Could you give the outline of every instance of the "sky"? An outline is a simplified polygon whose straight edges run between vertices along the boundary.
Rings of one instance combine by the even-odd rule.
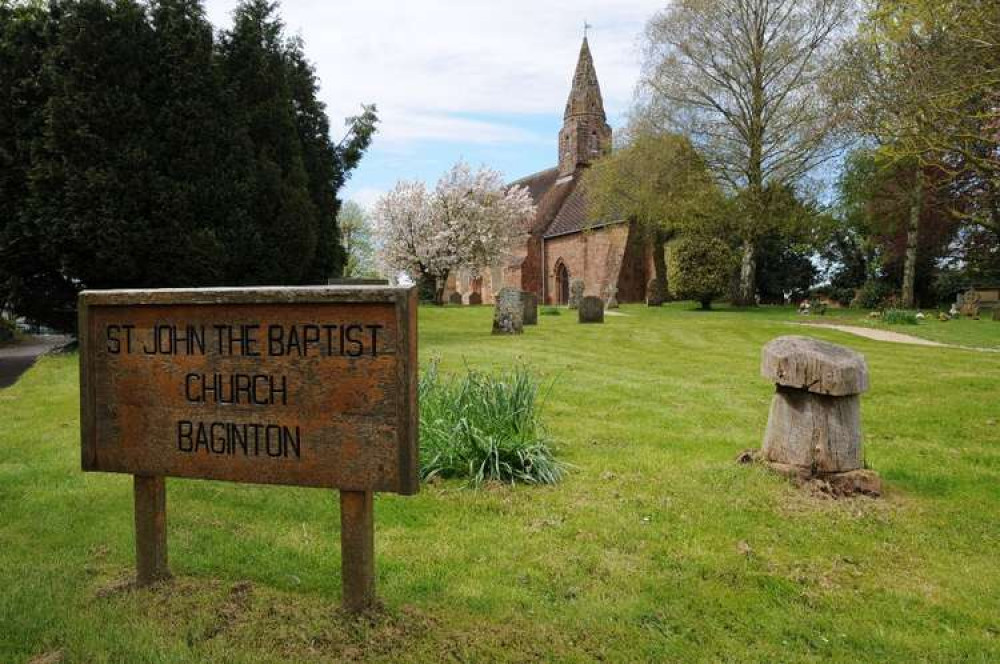
[[[362,103],[376,103],[381,121],[371,147],[340,196],[368,207],[400,179],[419,179],[431,184],[458,159],[496,169],[512,180],[556,165],[556,141],[586,22],[590,24],[589,39],[610,123],[614,129],[622,126],[639,74],[641,32],[650,17],[665,6],[666,0],[284,0],[279,10],[289,35],[300,35],[320,79],[320,97],[326,104],[336,140],[341,139],[344,118],[358,113]],[[218,28],[228,28],[237,0],[206,0],[207,15]]]

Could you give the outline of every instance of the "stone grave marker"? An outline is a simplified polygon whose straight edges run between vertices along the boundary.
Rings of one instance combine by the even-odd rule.
[[[524,304],[521,291],[513,288],[503,288],[496,296],[494,311],[492,334],[521,334],[523,330]]]
[[[522,291],[521,294],[523,305],[523,325],[538,325],[538,297],[535,293],[528,291]]]
[[[468,305],[482,305],[482,295],[477,292],[472,292],[468,297]]]
[[[133,474],[138,583],[141,587],[168,577],[165,476],[334,489],[340,490],[343,600],[348,611],[370,608],[374,598],[374,549],[373,494],[377,491],[414,495],[419,489],[418,452],[416,288],[332,286],[296,288],[237,288],[83,291],[79,296],[82,470]]]
[[[617,299],[617,294],[618,290],[617,286],[612,285],[608,287],[608,296],[606,300],[606,309],[619,309],[619,303]]]
[[[568,309],[575,309],[579,308],[581,300],[584,297],[585,285],[582,279],[573,279],[570,284],[570,291],[568,305]]]
[[[869,387],[868,369],[863,355],[845,347],[803,336],[782,336],[768,343],[762,351],[761,375],[776,384],[762,450],[763,457],[776,470],[805,479],[819,477],[845,493],[881,493],[877,474],[863,469],[863,456],[860,397]]]
[[[449,303],[453,305],[463,305],[462,294],[456,291],[452,293],[449,297]]]
[[[584,296],[581,301],[578,312],[578,319],[579,323],[604,323],[604,304],[600,297],[592,296]]]

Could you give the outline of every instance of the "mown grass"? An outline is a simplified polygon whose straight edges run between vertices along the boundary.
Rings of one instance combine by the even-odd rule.
[[[925,310],[926,317],[916,324],[898,325],[888,324],[885,320],[869,318],[868,311],[853,309],[828,309],[825,316],[799,316],[796,322],[829,323],[851,325],[888,330],[943,343],[976,348],[1000,349],[1000,321],[993,321],[991,312],[985,312],[979,321],[965,316],[947,321],[939,321],[935,310]],[[765,316],[783,316],[780,312],[773,308],[763,307],[760,312]]]
[[[45,358],[14,387],[0,391],[0,659],[18,661],[60,649],[68,662],[487,661],[995,661],[1000,659],[1000,417],[1000,354],[878,343],[831,330],[791,327],[799,318],[787,310],[697,312],[679,303],[657,310],[628,305],[601,325],[579,325],[573,316],[546,317],[520,337],[491,336],[489,307],[421,309],[421,361],[439,356],[443,372],[504,369],[523,362],[554,386],[545,406],[545,426],[573,471],[558,485],[472,490],[455,481],[432,484],[415,497],[379,495],[376,500],[379,612],[358,621],[339,614],[338,515],[332,491],[168,480],[169,541],[174,583],[154,590],[120,591],[133,568],[131,485],[128,477],[79,472],[76,358]],[[803,332],[855,348],[868,357],[873,387],[863,400],[868,464],[881,473],[888,491],[883,499],[829,500],[800,491],[760,469],[733,463],[739,450],[759,445],[773,388],[758,376],[759,350],[771,337]]]

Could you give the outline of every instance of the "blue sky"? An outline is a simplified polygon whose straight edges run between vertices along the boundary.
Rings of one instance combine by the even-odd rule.
[[[586,20],[591,24],[590,43],[612,127],[621,126],[639,74],[639,37],[646,22],[667,0],[636,0],[628,2],[601,0],[508,0],[504,2],[473,0],[285,0],[280,11],[290,34],[300,34],[321,80],[321,98],[326,102],[332,125],[339,131],[342,119],[358,112],[361,103],[377,103],[382,120],[373,145],[341,195],[367,206],[400,179],[419,179],[432,183],[460,157],[474,165],[487,164],[513,179],[556,164],[556,139]],[[235,0],[206,0],[209,18],[219,27],[228,27]]]

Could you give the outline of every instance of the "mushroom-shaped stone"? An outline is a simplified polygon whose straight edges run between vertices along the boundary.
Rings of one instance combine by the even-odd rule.
[[[860,414],[860,394],[868,389],[868,372],[863,356],[847,348],[805,337],[787,336],[773,340],[763,350],[761,374],[777,384],[770,412],[763,448],[764,458],[773,463],[798,467],[807,475],[848,472],[861,468],[863,460]]]
[[[845,347],[812,338],[800,336],[784,336],[773,340],[764,347],[762,354],[761,375],[778,385],[831,396],[842,396],[864,393],[869,387],[867,366],[863,355]]]

